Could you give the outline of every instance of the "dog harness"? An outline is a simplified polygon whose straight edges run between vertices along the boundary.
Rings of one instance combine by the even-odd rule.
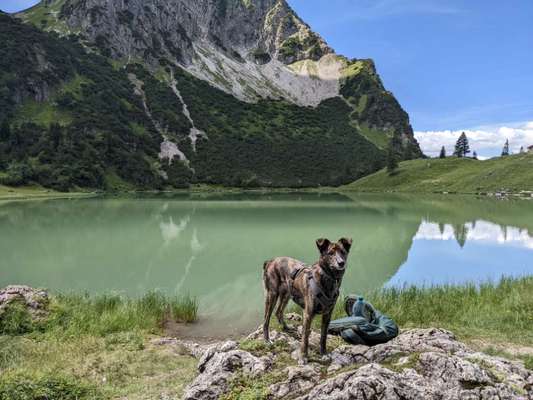
[[[289,289],[293,300],[294,301],[303,308],[305,307],[304,299],[299,296],[293,289],[294,282],[299,275],[303,273],[305,274],[308,281],[308,287],[317,303],[314,306],[313,313],[320,313],[333,308],[337,300],[339,293],[338,279],[336,279],[324,271],[324,276],[328,279],[334,281],[334,290],[330,297],[328,296],[323,288],[313,275],[313,268],[309,266],[303,266],[303,265],[291,272]]]

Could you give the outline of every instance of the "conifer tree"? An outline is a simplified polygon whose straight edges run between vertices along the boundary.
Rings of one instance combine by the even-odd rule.
[[[523,154],[525,151],[524,146],[521,146],[520,150],[520,154]]]
[[[390,175],[394,175],[398,167],[398,162],[395,148],[394,143],[394,138],[390,143],[388,148],[387,155],[387,171]]]
[[[439,157],[441,159],[445,159],[446,157],[446,151],[445,146],[442,146]]]
[[[10,127],[8,122],[5,118],[0,127],[0,141],[6,141],[9,139],[10,135]]]
[[[470,149],[468,139],[465,132],[462,132],[455,146],[455,150],[454,155],[460,158],[465,157],[466,157],[469,152],[470,154]]]
[[[509,155],[509,140],[507,139],[504,145],[501,156],[504,157]]]

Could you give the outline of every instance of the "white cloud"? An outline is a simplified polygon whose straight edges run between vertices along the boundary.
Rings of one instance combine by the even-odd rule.
[[[527,147],[533,144],[533,121],[529,121],[519,123],[502,125],[488,126],[471,129],[458,130],[454,131],[449,130],[439,131],[416,131],[415,135],[424,153],[429,156],[438,156],[443,145],[445,146],[448,155],[452,154],[457,140],[461,133],[465,132],[469,140],[471,150],[477,152],[481,159],[498,155],[500,154],[506,139],[509,139],[510,144],[510,148],[513,153],[518,153],[522,146]]]
[[[485,221],[480,220],[475,223],[469,223],[465,224],[466,228],[466,241],[472,241],[483,242],[500,245],[504,244],[533,250],[533,237],[525,230],[514,227],[504,227]],[[424,221],[420,226],[414,240],[440,240],[442,241],[455,240],[455,235],[453,226],[449,225],[444,226],[442,232],[438,224]]]

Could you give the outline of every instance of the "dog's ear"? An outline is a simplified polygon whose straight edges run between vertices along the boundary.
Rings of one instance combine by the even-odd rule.
[[[352,239],[346,238],[342,238],[338,240],[340,241],[339,242],[343,247],[348,254],[352,245]]]
[[[317,239],[316,242],[317,247],[319,250],[321,254],[322,254],[327,251],[331,243],[328,239],[320,238],[322,239]]]

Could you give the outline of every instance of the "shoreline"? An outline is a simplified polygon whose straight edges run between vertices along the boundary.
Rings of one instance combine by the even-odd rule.
[[[533,200],[533,192],[529,191],[513,192],[455,192],[388,190],[367,190],[363,191],[345,187],[295,188],[250,188],[207,186],[200,185],[184,189],[164,190],[113,191],[99,191],[57,192],[46,188],[33,186],[25,187],[16,187],[0,186],[0,202],[11,201],[19,201],[65,199],[72,199],[102,197],[136,196],[149,195],[219,195],[242,194],[319,194],[390,195],[408,196],[412,195],[433,196],[461,196],[487,198],[498,200]]]

